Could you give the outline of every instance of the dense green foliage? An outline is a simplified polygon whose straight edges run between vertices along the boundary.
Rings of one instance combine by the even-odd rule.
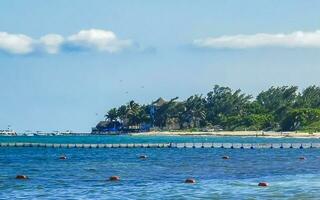
[[[259,93],[255,99],[250,95],[245,94],[239,90],[234,91],[228,87],[223,87],[216,85],[206,96],[198,95],[194,95],[183,101],[179,101],[177,97],[167,101],[160,99],[148,105],[141,105],[133,101],[119,107],[110,109],[106,115],[106,121],[118,121],[128,127],[132,126],[139,127],[143,124],[147,124],[155,128],[170,130],[179,129],[212,129],[235,130],[262,130],[291,131],[302,130],[311,132],[320,130],[320,87],[315,86],[311,86],[299,93],[298,87],[292,86],[272,87],[267,90]]]

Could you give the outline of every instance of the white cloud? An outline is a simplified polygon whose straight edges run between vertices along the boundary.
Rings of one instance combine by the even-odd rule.
[[[113,32],[105,30],[93,29],[89,29],[91,30],[83,30],[75,34],[68,37],[68,41],[73,45],[79,47],[91,49],[95,49],[99,51],[106,51],[111,53],[120,51],[124,48],[128,47],[133,43],[129,40],[119,40]]]
[[[4,32],[0,32],[0,50],[12,54],[27,54],[38,51],[47,53],[51,54],[55,54],[59,52],[65,45],[73,47],[80,47],[81,49],[102,51],[110,53],[118,52],[133,45],[131,40],[124,40],[118,39],[116,35],[112,31],[97,29],[90,29],[88,30],[82,30],[77,33],[72,35],[65,38],[58,34],[48,34],[43,36],[38,39],[32,39],[31,37],[21,34],[11,34]]]
[[[32,52],[33,50],[33,39],[25,35],[21,34],[10,34],[6,32],[0,32],[0,50],[4,51],[8,53],[17,54],[27,54]]]
[[[250,35],[236,35],[216,37],[209,37],[207,38],[194,40],[193,44],[198,47],[210,48],[214,48],[219,49],[219,48],[240,49],[250,48],[267,47],[272,47],[303,48],[320,48],[320,30],[312,32],[305,32],[299,31],[286,34],[281,33],[277,34],[273,34],[261,33]]]
[[[60,48],[64,41],[64,39],[61,35],[55,34],[49,34],[40,38],[40,42],[47,53],[48,52],[50,54],[54,54],[59,52]]]

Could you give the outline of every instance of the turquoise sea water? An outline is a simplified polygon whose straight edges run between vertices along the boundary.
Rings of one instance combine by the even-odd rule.
[[[319,199],[320,181],[320,149],[205,149],[182,149],[170,148],[166,149],[148,148],[79,149],[71,148],[54,148],[0,147],[0,199],[15,199],[19,198],[32,199]],[[246,143],[261,142],[318,142],[318,139],[288,139],[223,137],[180,137],[110,136],[66,137],[0,137],[0,142],[36,142],[61,143],[132,143],[186,142],[242,142]],[[117,175],[121,177],[121,182],[108,182],[108,176]],[[24,174],[29,176],[29,180],[15,180],[16,174]],[[189,177],[196,178],[197,184],[185,184],[184,180]],[[268,181],[269,187],[263,188],[256,186],[260,181]],[[69,158],[66,160],[59,160],[60,154],[64,154]],[[143,154],[147,155],[148,159],[142,160],[137,157]],[[229,160],[220,159],[225,155],[231,156]],[[301,156],[305,156],[305,160],[297,159]]]
[[[247,137],[226,137],[204,136],[141,136],[117,135],[119,136],[32,136],[34,137],[26,136],[14,136],[0,137],[0,142],[23,142],[44,143],[67,144],[65,143],[73,144],[77,143],[94,144],[100,144],[105,143],[109,144],[128,143],[168,143],[173,142],[177,143],[194,142],[204,142],[227,143],[297,143],[320,142],[320,139],[316,138],[279,138]]]

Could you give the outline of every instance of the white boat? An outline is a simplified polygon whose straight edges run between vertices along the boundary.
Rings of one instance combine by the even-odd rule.
[[[70,130],[65,130],[67,131],[60,133],[63,135],[70,135],[74,133]]]
[[[47,134],[41,131],[35,131],[37,132],[32,134],[35,136],[46,136]]]
[[[10,130],[8,129],[6,130],[0,130],[0,136],[16,136],[17,134],[14,130]]]
[[[22,136],[34,136],[34,134],[32,133],[25,132],[27,133],[23,133]]]

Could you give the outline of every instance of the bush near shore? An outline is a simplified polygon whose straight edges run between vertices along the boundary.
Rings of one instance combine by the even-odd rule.
[[[310,86],[301,91],[295,86],[290,86],[272,87],[265,91],[260,92],[255,98],[251,95],[243,93],[240,89],[234,90],[228,87],[222,87],[216,84],[211,92],[210,90],[206,95],[193,95],[186,99],[180,101],[177,97],[167,101],[161,98],[149,104],[141,105],[133,100],[128,103],[117,108],[110,109],[105,116],[105,124],[115,123],[127,128],[134,127],[135,129],[143,127],[151,127],[161,130],[228,130],[233,131],[252,130],[291,131],[320,132],[320,87],[316,86]],[[96,128],[99,130],[105,128],[98,124]]]

